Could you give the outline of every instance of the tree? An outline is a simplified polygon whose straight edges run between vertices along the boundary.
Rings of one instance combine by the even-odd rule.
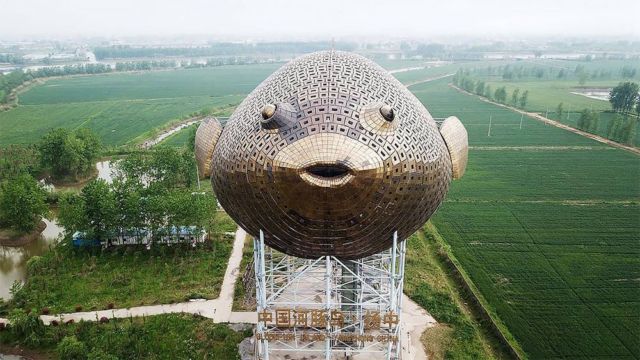
[[[506,89],[504,86],[497,89],[496,90],[494,95],[494,99],[499,102],[503,104],[506,100],[507,95],[506,90]]]
[[[528,99],[528,90],[525,90],[520,97],[519,101],[520,107],[524,109],[526,107]]]
[[[588,73],[583,71],[584,72],[579,73],[578,75],[579,83],[580,85],[584,85],[588,79],[589,78],[589,74]]]
[[[27,146],[21,145],[10,145],[4,148],[0,148],[0,181],[6,179],[13,178],[21,174],[27,173],[35,176],[40,172],[39,162],[40,164],[39,154],[36,148],[31,145]]]
[[[621,71],[621,74],[623,78],[628,79],[635,77],[637,71],[636,68],[634,68],[630,66],[624,66]]]
[[[475,93],[481,96],[484,95],[485,84],[484,81],[478,81],[475,88]]]
[[[492,98],[493,93],[490,85],[486,85],[485,88],[484,96],[489,99],[493,99]]]
[[[58,201],[59,210],[57,220],[59,224],[63,227],[68,234],[71,234],[76,231],[87,231],[89,222],[86,217],[83,198],[79,195],[74,193],[63,193],[60,197]]]
[[[60,359],[73,360],[87,360],[87,351],[85,345],[81,342],[74,336],[65,336],[56,347],[56,351]]]
[[[564,113],[563,103],[562,102],[557,106],[556,111],[557,119],[560,121]]]
[[[10,330],[17,338],[22,340],[26,344],[32,346],[37,346],[43,342],[45,337],[45,325],[36,313],[32,311],[28,313],[22,309],[18,308],[11,311],[9,315],[9,319],[11,323]]]
[[[564,69],[561,69],[558,73],[557,77],[560,79],[564,78],[566,76],[565,71]]]
[[[32,230],[48,212],[48,208],[45,202],[46,198],[46,191],[40,187],[38,183],[34,178],[27,174],[22,174],[12,179],[4,181],[0,186],[0,222],[4,225],[21,232],[27,232]]]
[[[114,195],[111,191],[108,184],[103,179],[98,179],[90,182],[82,189],[81,196],[83,198],[84,210],[87,223],[85,227],[96,239],[101,240],[108,238],[119,224],[117,222],[117,204]]]
[[[637,83],[629,82],[623,82],[625,83],[620,83],[610,91],[610,102],[614,111],[624,114],[628,113],[632,110],[634,105],[638,102],[639,90],[639,86]]]
[[[589,109],[584,109],[581,113],[577,123],[577,126],[579,129],[591,132],[596,132],[598,127],[598,123],[599,117],[597,112]]]
[[[514,106],[518,104],[519,96],[519,89],[514,89],[512,93],[511,102]]]
[[[83,175],[90,171],[99,154],[101,146],[98,137],[87,129],[81,129],[71,132],[63,128],[51,130],[40,141],[38,145],[42,167],[50,170],[53,176],[58,178],[66,176],[72,176],[76,179],[78,175]]]

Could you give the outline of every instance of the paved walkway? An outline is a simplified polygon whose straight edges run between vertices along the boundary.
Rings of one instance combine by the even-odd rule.
[[[241,227],[236,232],[232,251],[225,274],[219,297],[213,300],[194,300],[180,303],[143,306],[119,309],[69,313],[56,315],[40,315],[40,319],[48,326],[52,321],[65,322],[71,320],[75,322],[84,321],[99,321],[101,317],[112,318],[124,318],[156,315],[174,313],[188,313],[195,314],[212,319],[217,323],[246,323],[253,324],[257,323],[257,313],[253,311],[249,312],[232,312],[233,299],[236,280],[239,274],[245,240],[247,234]],[[402,325],[401,335],[403,359],[408,360],[427,359],[426,353],[419,339],[426,328],[433,326],[437,322],[428,313],[403,294]],[[0,323],[8,323],[7,319],[0,318]]]

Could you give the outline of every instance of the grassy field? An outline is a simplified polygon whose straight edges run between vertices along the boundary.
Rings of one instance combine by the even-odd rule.
[[[223,108],[236,105],[265,78],[282,65],[281,63],[226,66],[209,68],[109,74],[51,79],[44,84],[32,88],[19,96],[19,107],[0,113],[0,146],[11,144],[24,144],[36,142],[42,135],[53,128],[64,127],[72,129],[86,127],[93,129],[109,147],[137,143],[151,134],[153,130],[202,109]],[[452,66],[397,74],[408,81],[454,71]],[[381,64],[389,69],[420,66],[425,62],[410,60],[384,60]],[[177,137],[171,141],[178,143],[182,140]]]
[[[214,240],[194,248],[190,246],[157,246],[147,251],[144,246],[120,248],[92,252],[71,249],[67,246],[58,246],[35,260],[31,260],[28,266],[28,278],[23,288],[13,299],[15,306],[39,312],[47,307],[52,313],[74,312],[79,305],[84,311],[106,309],[111,303],[115,307],[120,308],[143,305],[169,303],[186,301],[190,298],[203,298],[212,299],[218,296],[233,243],[233,238],[222,234],[236,229],[236,224],[223,212],[217,212],[216,217],[216,227]]]
[[[174,120],[186,117],[191,113],[203,109],[217,108],[239,103],[248,93],[282,64],[256,64],[197,69],[112,74],[53,79],[20,95],[18,108],[0,113],[0,145],[35,142],[46,132],[53,128],[62,127],[72,128],[87,127],[93,129],[102,139],[105,144],[115,146],[137,142],[152,130]]]
[[[222,324],[214,324],[212,320],[190,315],[176,314],[130,319],[111,320],[107,323],[82,322],[54,327],[50,326],[43,329],[37,346],[26,346],[36,350],[41,357],[65,360],[56,353],[56,346],[66,337],[74,337],[83,344],[85,359],[87,354],[92,354],[91,359],[172,359],[238,359],[238,344],[245,338],[251,336],[251,331],[237,332]],[[16,351],[13,346],[18,345],[25,346],[22,339],[17,338],[9,331],[1,331],[0,336],[0,353]],[[96,357],[99,353],[103,357]]]
[[[454,182],[446,201],[432,221],[489,305],[489,311],[501,319],[530,358],[604,358],[631,359],[640,357],[640,346],[637,340],[640,335],[640,287],[637,280],[640,276],[640,181],[640,157],[618,149],[611,148],[569,132],[525,118],[520,131],[520,115],[457,92],[447,86],[446,80],[416,86],[412,89],[434,116],[457,115],[469,130],[471,148],[467,172],[462,180]],[[493,118],[491,137],[487,136],[489,115]]]
[[[195,129],[197,129],[198,124],[194,124],[179,131],[172,135],[168,137],[158,144],[160,146],[169,146],[178,147],[185,146],[188,144],[191,133]]]
[[[585,109],[595,110],[600,113],[598,128],[593,133],[607,138],[611,138],[609,126],[614,114],[603,111],[612,110],[609,102],[605,100],[594,99],[578,94],[585,89],[596,88],[606,90],[610,89],[624,81],[640,82],[639,74],[630,79],[622,77],[622,69],[626,67],[640,72],[640,62],[629,60],[595,60],[591,61],[577,60],[554,60],[538,59],[535,60],[469,64],[460,67],[469,69],[471,78],[477,81],[482,80],[494,91],[498,88],[504,86],[507,93],[507,102],[511,105],[511,96],[514,90],[519,89],[520,94],[528,90],[528,100],[524,109],[528,111],[548,114],[550,118],[575,127],[581,111]],[[527,69],[531,72],[522,72],[520,77],[508,79],[503,78],[503,71],[508,66],[514,73],[518,69]],[[640,146],[640,132],[637,125],[628,143],[636,146]],[[585,84],[580,84],[579,78],[576,72],[576,68],[582,68],[587,77]],[[555,110],[561,102],[565,113],[561,118],[555,115]],[[541,77],[534,76],[535,70],[545,70]],[[557,78],[560,70],[565,74],[562,78]]]

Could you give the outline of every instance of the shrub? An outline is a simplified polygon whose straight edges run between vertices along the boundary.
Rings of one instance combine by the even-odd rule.
[[[83,360],[87,359],[87,351],[84,344],[78,340],[75,336],[65,336],[62,340],[56,347],[56,352],[60,359],[71,360]]]
[[[108,318],[103,316],[103,318],[102,316],[99,320],[100,323],[108,323],[109,321],[109,319]]]
[[[24,343],[31,346],[36,346],[40,344],[43,339],[43,336],[45,332],[45,326],[38,316],[34,311],[28,313],[21,309],[15,309],[9,313],[9,320],[11,324],[10,329],[12,333]]]
[[[41,314],[45,315],[49,315],[50,311],[50,309],[46,307],[41,310]]]
[[[84,308],[80,305],[78,305],[75,307],[75,311],[78,312],[82,311],[83,309]]]
[[[42,257],[40,256],[34,256],[28,259],[26,264],[28,273],[33,273],[39,269],[42,268],[43,262]]]
[[[87,360],[118,360],[118,357],[114,355],[109,354],[100,349],[96,348],[95,347],[88,355]]]

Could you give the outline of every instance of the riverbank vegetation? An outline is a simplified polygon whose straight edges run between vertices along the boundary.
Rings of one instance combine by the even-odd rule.
[[[85,177],[92,173],[93,169],[101,151],[101,142],[94,132],[86,128],[82,128],[71,131],[64,128],[59,128],[50,131],[42,137],[37,146],[39,152],[41,164],[41,168],[49,173],[53,180],[58,181],[64,181],[66,180],[77,181],[79,177]]]
[[[114,307],[121,308],[144,305],[172,303],[186,301],[192,298],[214,299],[218,296],[232,247],[233,237],[225,235],[222,228],[209,239],[193,248],[190,244],[176,244],[169,246],[157,246],[147,249],[141,245],[133,245],[104,249],[75,249],[64,243],[57,246],[41,256],[30,259],[27,268],[27,279],[23,286],[17,285],[13,290],[12,306],[31,310],[37,313],[47,312],[56,313],[109,309]]]
[[[55,359],[99,360],[134,359],[238,359],[238,344],[245,338],[251,336],[251,330],[237,332],[222,324],[214,324],[212,320],[193,315],[179,314],[160,315],[140,318],[118,319],[101,319],[97,322],[62,323],[57,326],[44,326],[36,316],[23,313],[14,313],[13,317],[20,320],[16,326],[12,325],[0,333],[0,350],[3,346],[10,347],[19,346],[39,351],[41,355]]]
[[[213,219],[216,208],[216,200],[211,192],[198,190],[195,186],[197,182],[194,157],[190,148],[182,150],[169,147],[160,147],[152,151],[131,154],[121,159],[113,165],[116,170],[111,183],[100,179],[92,181],[85,186],[79,194],[69,193],[62,196],[59,202],[60,207],[59,222],[69,234],[79,231],[85,234],[88,239],[106,241],[123,233],[135,232],[137,237],[143,229],[146,234],[149,230],[153,235],[151,242],[158,241],[164,230],[192,227],[198,235],[203,229],[210,230],[214,227]]]

